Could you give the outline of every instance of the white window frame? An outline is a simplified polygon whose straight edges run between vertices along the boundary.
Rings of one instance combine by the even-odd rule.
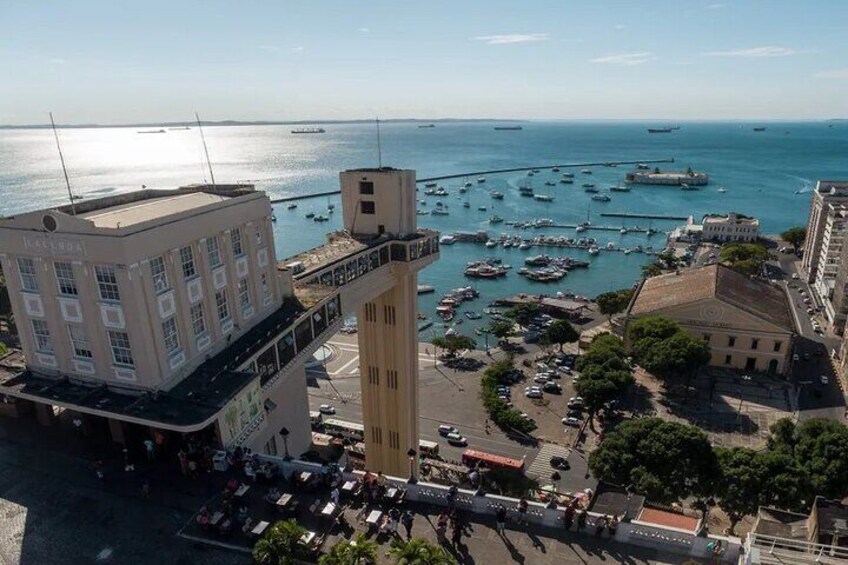
[[[267,298],[270,294],[270,287],[268,281],[267,273],[260,273],[260,283],[263,295],[263,298]]]
[[[109,343],[113,361],[115,365],[127,367],[135,367],[129,335],[125,332],[109,330],[108,335]]]
[[[94,265],[95,273],[100,299],[106,301],[120,301],[120,291],[114,266],[108,265]]]
[[[79,325],[68,325],[68,333],[70,342],[75,358],[84,359],[92,359],[93,355],[90,346],[84,327]]]
[[[214,236],[207,239],[207,251],[209,263],[211,268],[219,267],[222,263],[219,240],[217,236]]]
[[[184,279],[187,280],[194,278],[197,274],[194,258],[193,249],[191,245],[180,247],[179,252],[181,267],[181,271]]]
[[[236,257],[243,255],[244,251],[241,231],[240,228],[233,228],[230,233],[231,243],[233,254]]]
[[[195,337],[202,335],[206,333],[206,326],[205,313],[203,307],[203,303],[199,302],[198,304],[194,305],[190,308],[190,315],[192,327]]]
[[[215,293],[216,311],[220,322],[224,322],[230,319],[231,317],[229,310],[228,297],[227,289],[223,289]]]
[[[36,345],[36,350],[41,353],[48,354],[53,354],[54,350],[49,327],[46,320],[38,319],[31,319],[33,333]]]
[[[54,270],[59,294],[63,296],[76,296],[79,294],[72,263],[65,261],[54,262]]]
[[[34,259],[27,257],[17,258],[17,262],[22,289],[29,292],[39,292],[39,287],[37,274]]]
[[[163,338],[166,351],[170,356],[176,353],[180,350],[180,345],[179,334],[176,322],[176,317],[172,316],[161,323],[162,328]]]
[[[263,227],[264,226],[260,225],[256,227],[256,241],[257,247],[261,247],[263,245],[264,241],[263,231]]]
[[[250,293],[249,282],[247,278],[244,278],[239,280],[237,285],[239,304],[242,309],[248,309],[251,305],[251,298]]]
[[[155,293],[159,294],[170,290],[170,286],[168,276],[167,269],[164,256],[161,255],[150,259],[151,276]]]

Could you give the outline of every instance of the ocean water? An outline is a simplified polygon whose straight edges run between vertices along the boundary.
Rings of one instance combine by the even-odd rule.
[[[486,183],[475,185],[460,199],[460,179],[440,183],[451,193],[447,198],[427,197],[429,210],[439,200],[449,207],[449,216],[419,216],[419,225],[444,232],[486,230],[492,235],[517,232],[505,224],[490,226],[486,220],[494,213],[510,221],[549,218],[562,223],[578,223],[589,219],[596,225],[648,227],[648,220],[623,220],[599,217],[601,211],[650,213],[700,217],[703,213],[736,211],[760,218],[763,231],[769,234],[805,222],[812,190],[817,179],[848,178],[848,123],[681,123],[681,129],[669,134],[647,134],[646,127],[659,125],[634,122],[526,122],[522,131],[495,131],[491,122],[454,122],[423,130],[412,123],[381,123],[383,165],[416,169],[420,178],[502,168],[590,162],[629,161],[675,158],[675,165],[659,165],[664,169],[685,170],[686,166],[710,174],[711,184],[698,191],[635,185],[630,193],[612,193],[609,203],[593,202],[579,185],[592,181],[600,189],[622,182],[629,167],[593,167],[593,176],[583,177],[576,168],[574,185],[543,186],[546,180],[558,180],[559,174],[544,170],[531,180],[535,191],[556,197],[549,204],[518,197],[517,184],[528,179],[525,173],[486,175]],[[375,127],[368,124],[329,124],[324,134],[292,135],[288,126],[205,127],[205,132],[217,182],[251,181],[274,198],[338,189],[339,170],[378,164]],[[565,290],[588,296],[634,284],[648,256],[605,252],[591,259],[585,252],[548,248],[523,251],[459,243],[442,249],[441,260],[422,272],[419,283],[435,285],[437,293],[420,297],[420,311],[431,316],[439,296],[449,289],[472,284],[482,292],[479,301],[466,307],[479,311],[490,299],[519,292],[548,293]],[[138,134],[138,128],[60,129],[60,137],[74,193],[88,198],[142,188],[170,188],[209,179],[198,130],[169,130],[163,134]],[[0,130],[0,216],[67,202],[67,195],[52,133],[48,130]],[[337,198],[302,201],[295,211],[276,205],[276,249],[280,259],[321,243],[326,232],[341,226],[340,212],[324,224],[305,219],[306,212],[324,213]],[[589,269],[576,270],[556,284],[531,283],[515,273],[526,256],[543,252],[592,260]],[[514,267],[505,279],[469,282],[462,274],[467,260],[495,256]],[[593,231],[580,234],[623,247],[664,245],[665,236]],[[525,238],[543,234],[575,236],[573,230],[551,229],[521,231]],[[654,221],[652,227],[665,231],[682,222]],[[505,192],[504,201],[491,200],[490,190]],[[766,132],[753,132],[752,125],[767,125]]]

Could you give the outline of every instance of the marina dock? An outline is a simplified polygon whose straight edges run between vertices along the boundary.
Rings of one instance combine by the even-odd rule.
[[[602,212],[598,214],[603,217],[629,218],[638,219],[669,220],[680,221],[684,221],[688,220],[690,216],[677,216],[671,215],[649,214],[632,213],[622,212]]]
[[[645,164],[674,163],[674,158],[639,160],[627,161],[615,161],[580,163],[564,164],[553,164],[490,170],[467,172],[441,176],[416,179],[417,183],[431,182],[492,174],[532,171],[536,169],[569,168],[581,168],[601,166],[611,166]],[[272,204],[292,202],[341,194],[338,190],[303,195],[283,197],[271,199]]]

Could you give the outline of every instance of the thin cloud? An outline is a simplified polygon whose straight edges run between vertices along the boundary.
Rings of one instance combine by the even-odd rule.
[[[362,27],[357,30],[362,33],[366,33],[370,32],[370,29],[366,27]]]
[[[290,51],[294,53],[299,53],[304,51],[305,49],[305,47],[301,46],[297,46],[290,49]]]
[[[615,29],[619,30],[624,29],[627,27],[623,24],[616,24],[615,27]]]
[[[593,63],[612,64],[631,66],[643,64],[653,59],[651,52],[634,52],[632,53],[625,53],[613,54],[595,58],[589,61]]]
[[[714,3],[706,6],[706,9],[714,10],[719,9],[725,8],[725,4],[719,3]]]
[[[775,46],[762,46],[756,47],[724,51],[715,51],[703,53],[706,56],[731,57],[753,58],[766,57],[777,57],[797,55],[805,51],[789,47]]]
[[[52,64],[57,65],[64,65],[66,62],[66,60],[62,58],[52,58],[48,61]]]
[[[550,38],[549,34],[545,33],[533,33],[529,34],[510,34],[500,35],[478,36],[473,38],[472,40],[484,42],[489,45],[513,44],[535,42],[548,41]]]
[[[848,80],[848,67],[843,69],[838,69],[825,71],[821,71],[813,74],[813,78],[827,79]]]
[[[279,46],[271,45],[260,45],[259,44],[258,49],[268,52],[273,53],[278,53],[282,52],[282,50]]]

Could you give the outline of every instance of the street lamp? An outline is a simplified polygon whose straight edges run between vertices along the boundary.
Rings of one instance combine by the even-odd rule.
[[[627,495],[627,504],[625,510],[624,516],[622,517],[622,521],[630,521],[630,517],[628,515],[630,508],[631,497],[634,493],[636,489],[635,484],[628,484],[625,488]]]
[[[407,455],[409,459],[409,475],[408,484],[416,484],[417,480],[414,475],[414,465],[417,454],[416,450],[411,448],[407,451]]]
[[[280,431],[280,435],[282,436],[284,443],[284,450],[285,454],[284,456],[284,460],[288,461],[292,459],[289,453],[288,444],[288,438],[290,431],[284,426]]]

